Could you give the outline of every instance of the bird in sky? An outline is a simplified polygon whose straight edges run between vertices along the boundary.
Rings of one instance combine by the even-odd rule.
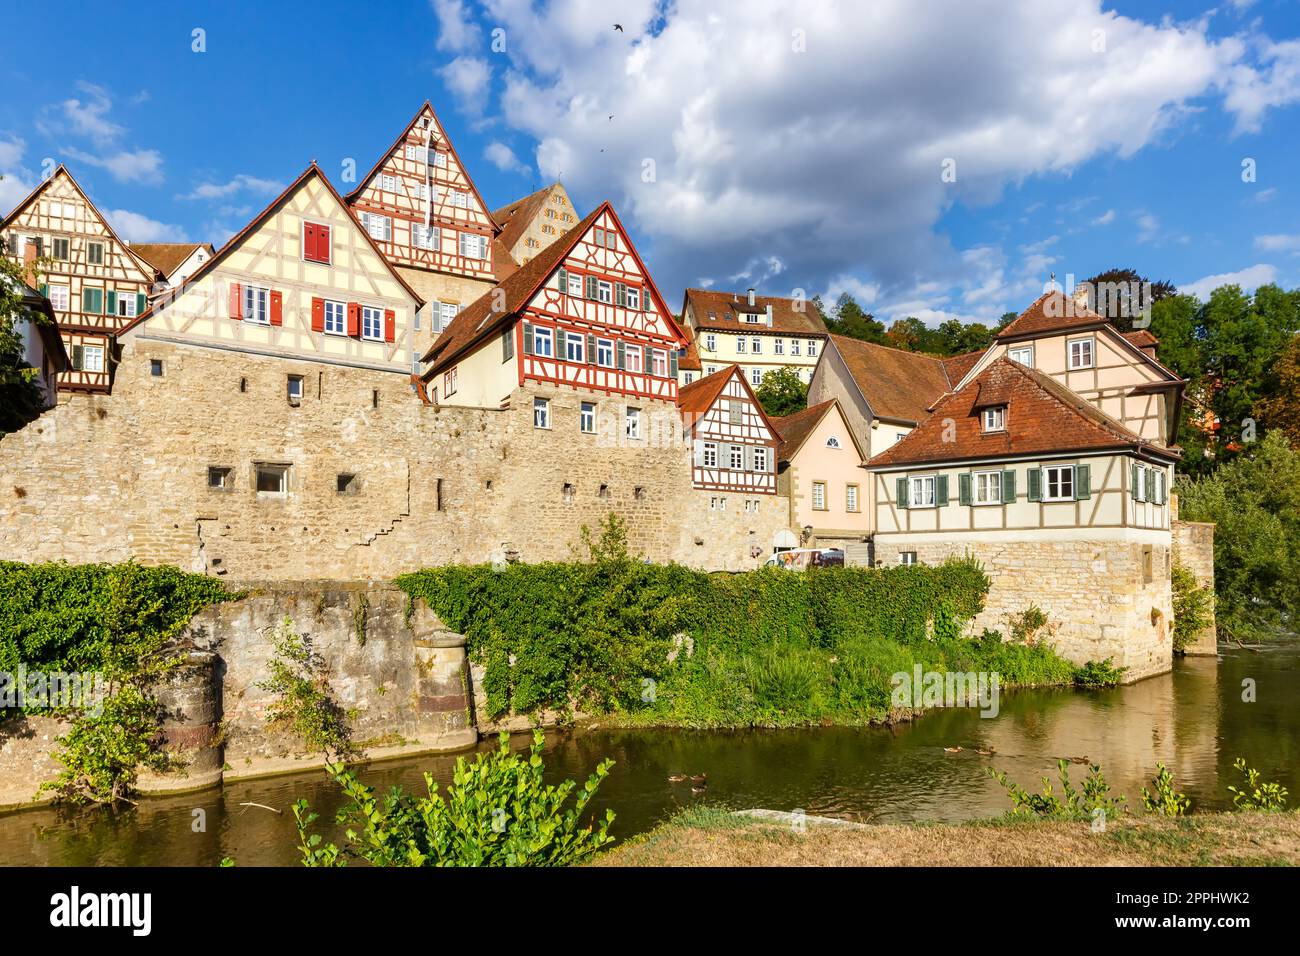
[[[623,27],[621,24],[615,23],[613,26],[617,32],[625,32]]]

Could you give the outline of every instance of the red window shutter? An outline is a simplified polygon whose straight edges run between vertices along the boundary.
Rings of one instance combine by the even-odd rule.
[[[314,260],[317,255],[316,251],[317,245],[316,225],[314,223],[306,222],[303,227],[303,257],[307,260]]]
[[[327,263],[331,261],[331,245],[330,241],[331,233],[330,227],[325,225],[317,226],[317,240],[316,251],[317,257],[320,262]]]
[[[311,322],[311,330],[317,332],[324,332],[324,299],[317,297],[313,297],[312,301]]]
[[[240,284],[236,283],[232,283],[229,288],[229,314],[230,318],[237,320],[242,319],[242,288]]]
[[[270,324],[273,326],[282,326],[282,293],[273,289],[270,293]]]
[[[358,303],[350,302],[347,307],[347,335],[351,337],[359,337],[361,330],[361,307]]]
[[[390,343],[395,341],[395,312],[392,310],[385,310],[384,315],[384,337],[385,341]]]

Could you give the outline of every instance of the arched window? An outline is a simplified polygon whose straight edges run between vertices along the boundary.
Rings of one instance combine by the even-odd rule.
[[[839,439],[834,436],[830,436],[826,442],[826,447],[837,449],[841,447]]]

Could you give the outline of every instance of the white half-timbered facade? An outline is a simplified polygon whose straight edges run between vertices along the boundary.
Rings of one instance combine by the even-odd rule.
[[[682,415],[684,435],[691,445],[693,485],[699,489],[752,494],[777,494],[777,453],[780,437],[747,383],[740,365],[733,365],[681,388],[678,403]]]
[[[532,385],[572,387],[584,391],[675,403],[677,398],[677,361],[687,341],[669,312],[610,204],[603,203],[556,243],[459,315],[424,358],[431,364],[424,377],[432,400],[450,404],[499,405],[516,388]],[[493,348],[483,348],[490,338]]]
[[[493,282],[492,241],[498,228],[427,100],[399,137],[346,199],[358,219],[392,264]]]
[[[0,238],[9,257],[27,264],[37,276],[38,289],[51,301],[70,363],[58,378],[60,391],[110,392],[115,334],[145,311],[157,272],[124,244],[62,164],[0,223]]]

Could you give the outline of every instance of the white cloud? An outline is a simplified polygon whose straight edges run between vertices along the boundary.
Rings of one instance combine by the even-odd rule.
[[[463,52],[473,48],[481,43],[481,31],[465,8],[465,4],[460,0],[431,0],[431,5],[438,20],[440,29],[436,45],[437,50]]]
[[[239,174],[224,183],[203,183],[196,187],[189,193],[176,196],[181,200],[208,200],[228,197],[243,191],[267,195],[273,195],[283,190],[283,184],[274,180],[266,179],[244,174]]]
[[[1254,246],[1258,250],[1268,252],[1288,252],[1294,254],[1300,254],[1300,234],[1271,234],[1255,236]]]
[[[469,56],[460,56],[438,71],[444,83],[456,98],[461,109],[474,114],[481,113],[487,104],[487,95],[491,78],[491,69],[485,59]]]
[[[507,172],[516,172],[524,175],[529,172],[529,168],[518,158],[510,147],[498,141],[493,141],[484,149],[484,154],[488,161],[501,170]]]
[[[69,156],[85,164],[105,169],[119,182],[137,182],[147,184],[157,184],[163,180],[161,154],[154,149],[125,150],[102,155],[96,155],[72,148],[65,150]]]
[[[1274,266],[1267,264],[1257,264],[1242,270],[1205,277],[1189,283],[1178,283],[1179,293],[1194,295],[1205,301],[1214,289],[1224,285],[1238,285],[1247,293],[1253,292],[1257,287],[1274,282],[1277,270]]]
[[[501,108],[507,123],[536,137],[539,169],[595,199],[607,198],[654,243],[655,270],[663,284],[695,284],[702,277],[743,273],[758,246],[786,263],[781,283],[766,291],[788,294],[788,287],[826,288],[832,277],[853,276],[902,297],[923,272],[946,287],[963,277],[961,255],[934,226],[952,202],[975,204],[996,200],[1007,183],[1068,171],[1097,156],[1127,156],[1157,141],[1218,87],[1245,49],[1239,41],[1208,38],[1203,25],[1150,24],[1103,10],[1099,0],[1020,0],[992,18],[982,6],[877,0],[867,18],[855,5],[809,4],[794,18],[785,0],[683,0],[531,5],[515,0],[486,0],[488,16],[513,38],[546,36],[547,42],[509,43]],[[941,181],[941,161],[957,159],[957,182]],[[1106,53],[1092,52],[1093,30],[1105,30]],[[624,23],[624,34],[595,27],[603,21]],[[986,275],[968,286],[985,289]]]
[[[1116,214],[1115,209],[1109,209],[1103,214],[1095,218],[1091,221],[1093,225],[1100,226],[1108,225],[1114,221]]]
[[[104,215],[117,233],[128,242],[182,242],[187,240],[184,230],[179,226],[164,223],[132,211],[120,209],[105,210]]]
[[[1149,214],[1142,214],[1137,217],[1138,233],[1135,240],[1140,243],[1146,243],[1154,241],[1160,233],[1160,223],[1156,216]]]
[[[1258,68],[1240,64],[1232,70],[1225,101],[1227,108],[1237,116],[1236,132],[1253,133],[1260,129],[1263,116],[1268,110],[1300,102],[1300,39],[1276,43],[1262,40]]]
[[[51,136],[70,135],[101,141],[113,141],[125,132],[124,127],[107,118],[112,108],[112,100],[107,90],[95,84],[79,82],[76,87],[86,96],[82,97],[71,97],[44,109],[37,125],[42,131]]]
[[[9,212],[34,188],[33,176],[21,166],[27,145],[21,138],[12,137],[8,139],[0,139],[0,217]]]

